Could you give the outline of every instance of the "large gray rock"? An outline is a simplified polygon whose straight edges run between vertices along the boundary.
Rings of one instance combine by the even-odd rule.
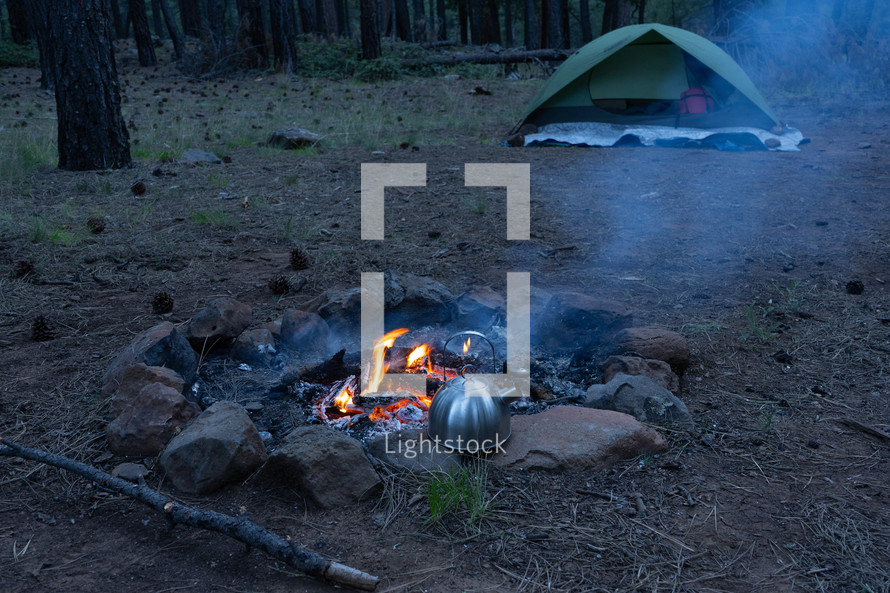
[[[506,316],[506,299],[503,295],[486,286],[474,286],[468,291],[459,296],[456,300],[457,316],[461,326],[477,329],[483,331],[495,324],[504,320]]]
[[[268,363],[276,353],[274,336],[269,329],[261,328],[259,329],[246,330],[239,335],[232,347],[232,356],[237,360],[253,365],[259,365]]]
[[[645,376],[631,376],[619,373],[606,385],[592,385],[587,392],[585,407],[622,412],[631,415],[642,422],[667,426],[672,426],[690,429],[694,426],[692,418],[685,404],[668,390]]]
[[[657,432],[641,424],[631,416],[613,411],[597,410],[574,406],[556,406],[538,414],[512,417],[512,434],[503,447],[504,451],[491,457],[491,463],[511,468],[554,470],[576,469],[587,470],[602,470],[621,460],[644,454],[660,453],[667,449],[667,443]]]
[[[586,351],[607,341],[618,331],[632,325],[632,314],[630,309],[624,304],[577,293],[563,293],[552,296],[537,322],[533,338],[534,342],[543,346],[550,352],[571,352]]]
[[[245,410],[238,404],[228,401],[220,401],[209,407],[183,431],[168,443],[160,458],[160,462],[168,477],[177,489],[187,494],[203,494],[214,491],[224,485],[247,477],[266,460],[267,454],[259,433]]]
[[[350,289],[331,289],[321,294],[306,305],[305,311],[316,313],[328,323],[331,332],[339,334],[357,334],[360,328],[361,288],[352,288]]]
[[[454,319],[457,311],[454,295],[442,284],[432,279],[407,273],[399,273],[389,270],[384,274],[384,307],[386,314],[386,328],[407,327],[412,328],[447,323]],[[335,289],[327,291],[306,305],[305,310],[316,313],[327,322],[333,334],[358,334],[360,327],[361,297],[361,288]]]
[[[118,388],[112,395],[111,404],[111,416],[116,417],[129,405],[135,400],[143,388],[153,383],[161,383],[182,394],[185,382],[183,378],[175,371],[166,367],[148,366],[143,363],[138,363],[123,370]]]
[[[293,127],[274,132],[268,140],[268,144],[285,149],[294,149],[309,146],[313,146],[319,142],[323,137],[313,132],[297,127]]]
[[[113,420],[106,427],[109,449],[116,454],[127,456],[148,457],[157,455],[175,434],[200,413],[200,409],[195,403],[187,401],[177,390],[160,383],[154,383],[144,387],[133,401]]]
[[[198,163],[206,163],[219,164],[223,162],[217,155],[195,148],[189,148],[184,150],[180,159],[182,162],[195,164]]]
[[[610,356],[599,365],[602,372],[602,382],[607,383],[620,373],[627,375],[645,376],[651,379],[669,391],[675,394],[680,392],[679,377],[674,373],[669,364],[663,361],[632,356]]]
[[[367,443],[369,453],[378,459],[387,463],[397,468],[414,472],[458,470],[461,466],[460,454],[447,451],[423,431],[418,429],[412,430],[405,429],[397,432],[380,434],[376,436]]]
[[[685,337],[676,332],[657,327],[636,327],[622,330],[615,335],[609,344],[610,352],[614,354],[634,353],[643,357],[667,362],[678,375],[682,374],[688,366],[690,361],[690,347]]]
[[[290,488],[296,488],[308,499],[321,508],[330,509],[354,503],[372,494],[382,484],[358,441],[342,433],[324,426],[313,425],[297,427],[288,434],[277,449],[270,457],[262,472],[262,479]]]
[[[196,377],[197,356],[186,338],[169,322],[164,322],[138,335],[127,348],[120,352],[102,378],[102,392],[107,398],[119,388],[123,375],[127,368],[139,363],[143,363],[148,366],[160,366],[169,368],[177,372],[183,379],[186,385],[193,383]]]
[[[321,316],[315,313],[298,310],[287,310],[282,320],[280,340],[286,346],[302,354],[310,355],[315,354],[323,355],[327,353],[330,330],[329,326]]]
[[[187,328],[185,333],[191,342],[198,347],[208,346],[220,339],[232,339],[238,337],[250,324],[252,320],[252,311],[251,307],[230,297],[220,297],[210,302],[204,309],[194,316]]]
[[[450,322],[454,317],[457,309],[454,295],[442,284],[430,278],[407,273],[398,273],[392,270],[386,270],[384,277],[384,297],[388,328],[405,327],[411,328]]]

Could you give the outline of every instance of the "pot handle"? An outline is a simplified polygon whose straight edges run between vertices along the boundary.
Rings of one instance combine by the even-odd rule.
[[[492,372],[497,374],[495,348],[490,339],[481,332],[470,330],[466,330],[454,334],[446,340],[443,346],[443,351],[446,349],[448,344],[455,338],[459,336],[472,336],[481,338],[487,342],[491,349],[492,359]],[[445,372],[445,368],[443,364],[443,381],[447,382],[448,380]],[[460,373],[463,377],[463,368]]]

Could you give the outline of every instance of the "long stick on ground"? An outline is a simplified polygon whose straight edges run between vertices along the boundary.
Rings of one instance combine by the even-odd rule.
[[[407,68],[434,64],[441,65],[453,65],[470,62],[481,64],[496,64],[529,62],[538,60],[555,61],[562,61],[567,59],[575,50],[561,50],[545,49],[543,50],[507,51],[498,53],[490,52],[483,52],[472,54],[453,54],[432,56],[421,58],[402,59],[400,65]]]
[[[0,456],[18,457],[43,463],[73,472],[109,489],[129,496],[163,513],[169,525],[181,524],[222,533],[248,545],[262,550],[271,556],[308,575],[321,578],[350,587],[367,591],[375,591],[379,578],[350,567],[329,560],[263,528],[243,517],[235,517],[213,511],[198,509],[179,503],[144,485],[130,483],[91,466],[60,455],[21,446],[0,437]]]

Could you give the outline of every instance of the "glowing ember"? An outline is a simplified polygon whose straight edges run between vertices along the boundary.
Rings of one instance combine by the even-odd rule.
[[[393,347],[396,338],[410,331],[405,328],[400,328],[387,333],[375,342],[373,349],[373,365],[370,378],[368,385],[368,392],[373,394],[377,392],[385,374],[389,368],[389,364],[384,362],[386,351]]]

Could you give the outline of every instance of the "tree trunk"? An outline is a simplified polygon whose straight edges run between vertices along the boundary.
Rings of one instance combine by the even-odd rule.
[[[579,5],[579,14],[581,29],[581,40],[582,44],[586,44],[592,40],[592,32],[590,12],[589,4],[589,0],[580,0]]]
[[[11,38],[14,43],[22,45],[28,42],[31,38],[31,27],[29,26],[28,9],[25,0],[6,0]]]
[[[39,59],[41,71],[41,89],[50,91],[55,88],[54,68],[55,60],[55,51],[49,36],[49,25],[47,17],[47,8],[49,0],[32,0],[31,25],[36,38],[39,52]]]
[[[644,24],[645,20],[645,16],[646,0],[638,0],[638,24]]]
[[[269,4],[271,33],[272,37],[275,69],[280,72],[295,73],[297,69],[296,34],[296,18],[292,0],[270,0]]]
[[[152,16],[152,22],[155,34],[159,39],[164,39],[165,35],[163,19],[162,17],[159,0],[151,0]]]
[[[351,35],[351,29],[349,19],[349,13],[347,0],[335,0],[338,28],[338,36],[345,38],[349,38]]]
[[[224,52],[226,46],[225,31],[225,17],[223,0],[206,0],[208,22],[211,39],[218,57]]]
[[[182,23],[183,31],[185,35],[195,37],[202,37],[202,29],[201,5],[199,0],[179,0],[180,16]]]
[[[480,45],[483,43],[481,34],[482,20],[482,0],[469,0],[468,7],[470,26],[470,33],[471,43],[475,45]]]
[[[513,47],[514,43],[512,10],[513,0],[504,0],[504,40],[506,47]]]
[[[244,48],[249,61],[252,67],[261,69],[267,67],[269,56],[266,41],[266,36],[261,7],[259,0],[238,0],[237,6],[238,14],[238,24],[236,37],[239,48]]]
[[[561,27],[563,42],[563,47],[567,48],[571,46],[570,33],[569,11],[568,0],[560,0]]]
[[[506,64],[530,62],[538,60],[553,61],[559,61],[566,60],[570,55],[569,51],[559,50],[544,49],[540,50],[520,51],[486,52],[474,54],[439,55],[426,58],[420,58],[404,59],[399,62],[401,66],[407,68],[424,65],[454,65],[464,63],[489,64]]]
[[[425,37],[426,25],[426,21],[424,13],[424,0],[413,0],[413,39],[418,42],[423,41]]]
[[[408,9],[407,0],[394,0],[396,23],[396,36],[403,41],[411,41],[411,34],[410,19]]]
[[[629,25],[631,21],[631,11],[630,0],[605,0],[605,4],[601,32],[604,34],[616,29]]]
[[[335,4],[335,0],[322,0],[322,4],[324,16],[325,35],[331,40],[336,39],[338,35],[339,28]]]
[[[137,44],[138,58],[140,65],[144,67],[149,66],[153,66],[157,64],[157,60],[154,49],[144,0],[128,0],[129,12],[132,18],[134,31],[134,36]]]
[[[124,17],[121,12],[119,0],[109,0],[109,4],[108,7],[110,11],[111,19],[114,29],[116,39],[122,39],[126,38],[127,28]]]
[[[483,44],[492,43],[500,45],[501,41],[499,15],[498,4],[498,0],[485,0],[481,21],[481,35]]]
[[[468,0],[457,0],[458,8],[458,16],[460,35],[460,43],[463,45],[467,45],[469,41],[468,28]]]
[[[442,41],[447,39],[447,35],[446,20],[447,20],[446,11],[445,0],[437,0],[436,4],[437,20],[436,27],[437,34],[436,39]]]
[[[113,51],[111,27],[104,9],[106,0],[52,0],[53,9],[47,13],[48,42],[54,49],[52,70],[54,74],[58,124],[59,168],[67,170],[91,170],[126,167],[131,161],[127,130],[122,116],[119,86]]]
[[[162,13],[171,39],[174,47],[174,52],[177,60],[182,60],[184,56],[184,52],[183,41],[181,36],[172,17],[169,7],[166,0],[158,0],[159,7]]]
[[[525,0],[524,7],[524,43],[527,50],[535,50],[540,48],[540,41],[538,24],[539,22],[535,9],[535,4],[534,0]]]
[[[302,31],[305,33],[312,33],[317,32],[318,28],[315,11],[315,3],[311,0],[298,0],[298,8],[300,15],[300,20],[302,27]]]
[[[544,4],[542,11],[546,13],[546,24],[545,35],[547,48],[556,49],[564,49],[564,41],[562,35],[562,5],[561,0],[543,0]]]
[[[377,0],[360,0],[360,11],[362,60],[371,60],[379,58],[381,54],[380,36],[378,26]]]

